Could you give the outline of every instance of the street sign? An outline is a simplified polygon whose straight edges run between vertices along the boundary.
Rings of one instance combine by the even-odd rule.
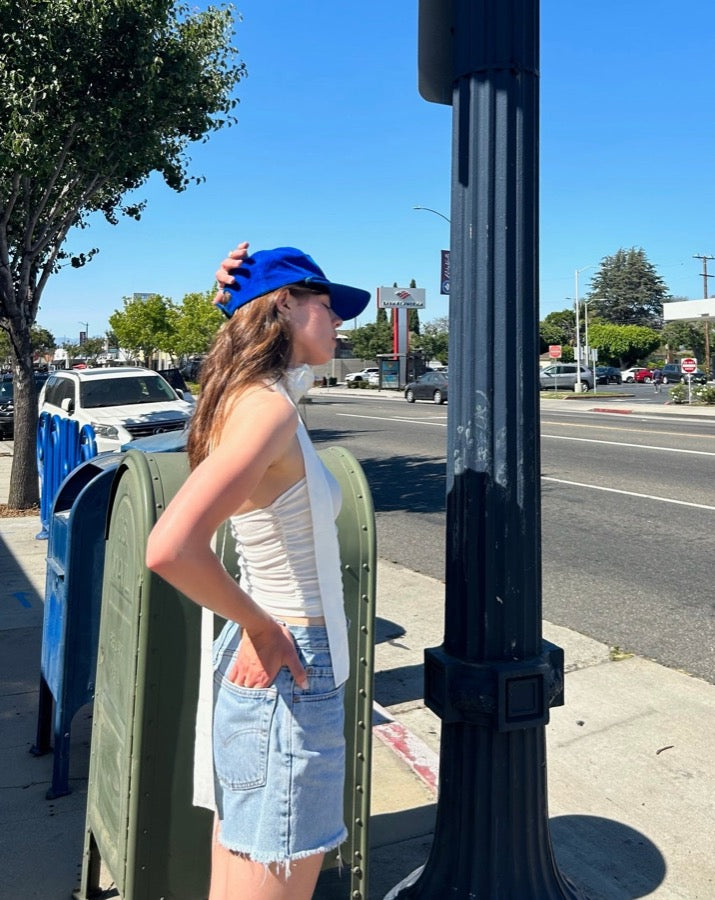
[[[681,362],[681,368],[682,372],[686,374],[690,374],[694,373],[697,369],[697,359],[693,358],[684,358]]]
[[[562,345],[549,345],[549,350],[548,350],[550,358],[557,359],[561,358],[562,352]]]

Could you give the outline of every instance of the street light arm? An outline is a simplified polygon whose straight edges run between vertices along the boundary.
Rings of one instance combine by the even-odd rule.
[[[451,225],[451,220],[446,216],[440,212],[430,208],[422,206],[414,206],[413,209],[416,210],[423,210],[431,212],[439,216],[444,219]]]

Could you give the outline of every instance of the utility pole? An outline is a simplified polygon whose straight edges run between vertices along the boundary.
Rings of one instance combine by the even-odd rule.
[[[448,417],[445,633],[442,645],[425,651],[425,704],[441,718],[439,795],[432,848],[425,865],[398,884],[384,900],[568,900],[584,896],[560,873],[551,846],[547,812],[545,727],[550,707],[563,704],[563,651],[542,640],[538,356],[538,144],[539,0],[420,0],[420,92],[425,99],[453,106],[453,140],[451,208],[450,385]]]
[[[703,321],[704,327],[705,351],[704,369],[707,376],[710,377],[710,333],[709,318],[706,316]],[[708,260],[714,260],[715,256],[695,255],[692,258],[701,259],[703,264],[703,298],[708,299],[708,278],[713,276],[708,274],[707,269],[707,264]]]

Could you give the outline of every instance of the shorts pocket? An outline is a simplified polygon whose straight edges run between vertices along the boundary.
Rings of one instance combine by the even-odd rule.
[[[214,764],[216,776],[223,787],[232,790],[244,790],[264,786],[267,775],[270,732],[277,703],[277,692],[274,686],[264,689],[241,688],[221,678],[217,688],[214,712],[213,738],[214,752]]]

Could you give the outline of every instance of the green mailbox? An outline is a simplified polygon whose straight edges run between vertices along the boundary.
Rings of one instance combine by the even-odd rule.
[[[212,813],[192,805],[194,729],[199,677],[200,609],[143,565],[148,533],[187,476],[188,464],[185,452],[148,454],[129,450],[118,469],[109,504],[82,877],[76,900],[87,900],[100,889],[104,874],[109,874],[123,900],[205,900],[208,893]],[[376,562],[374,514],[369,490],[358,462],[346,451],[333,447],[320,454],[340,483],[344,499],[338,523],[347,613],[350,620],[351,677],[346,688],[347,770],[344,813],[349,834],[338,855],[345,868],[336,882],[332,870],[323,872],[316,896],[367,898],[367,859],[371,750],[371,724]],[[236,575],[236,562],[229,549],[223,556],[227,569]]]

